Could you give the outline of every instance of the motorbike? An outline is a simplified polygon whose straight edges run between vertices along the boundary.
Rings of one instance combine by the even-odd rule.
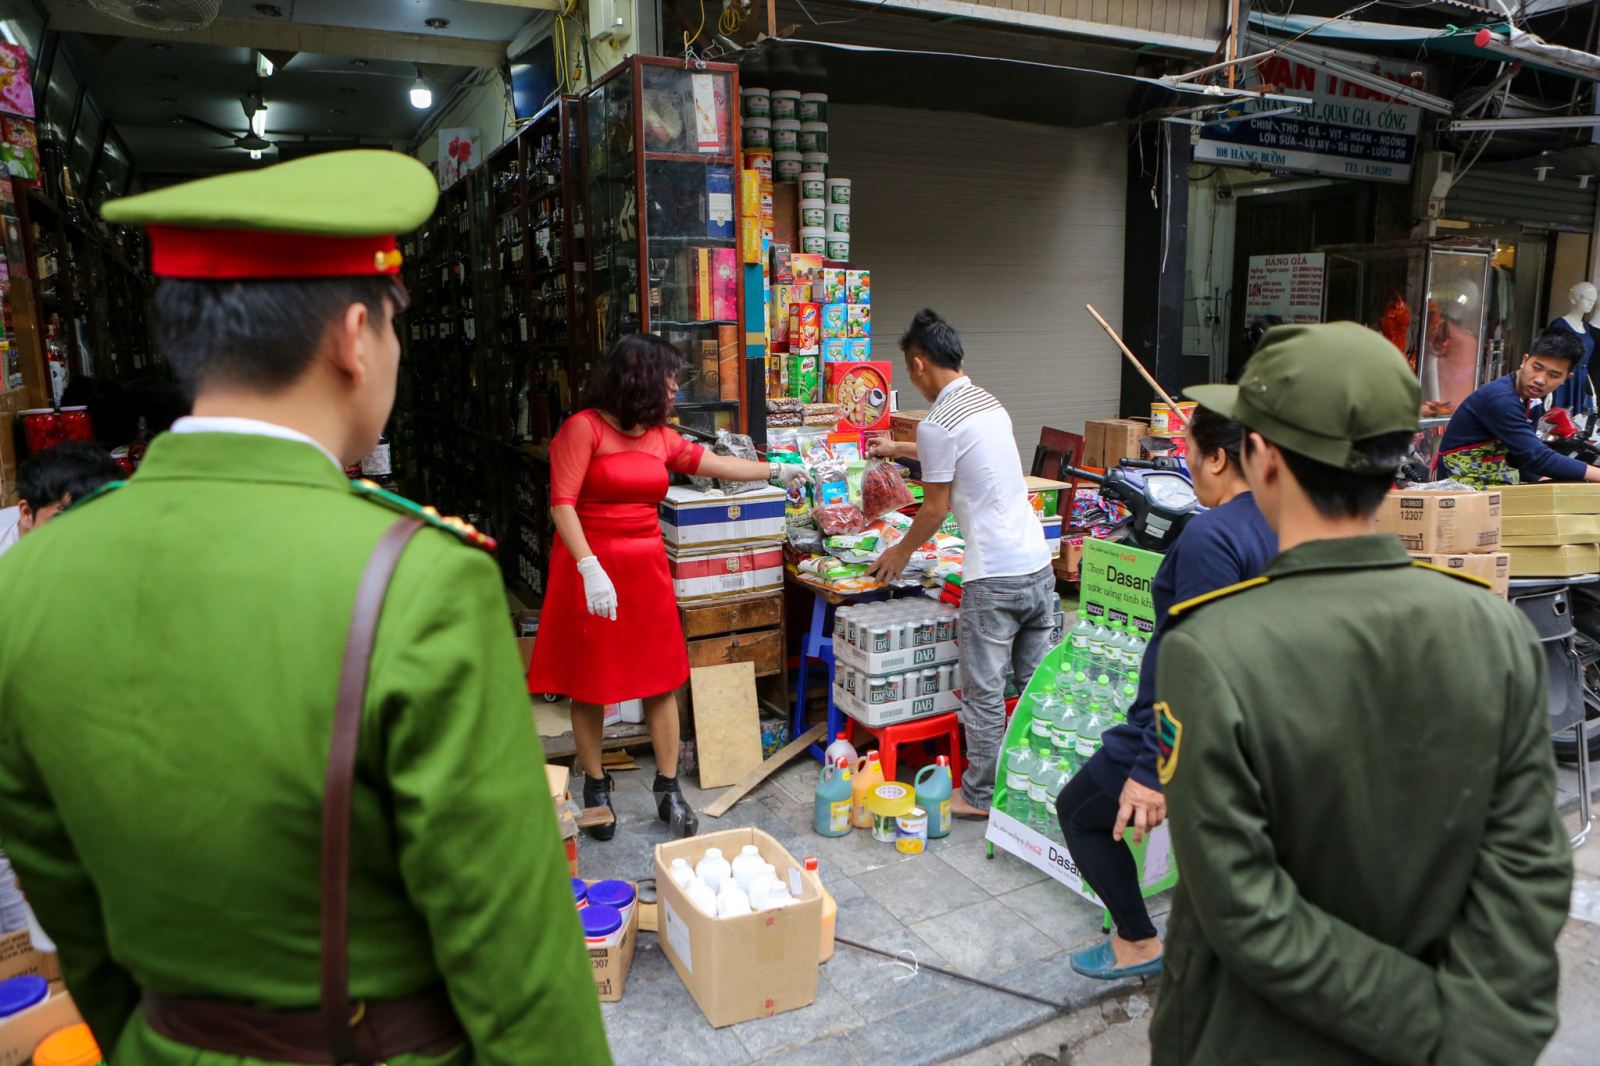
[[[1200,509],[1191,481],[1181,459],[1174,457],[1162,457],[1152,460],[1126,460],[1102,475],[1078,468],[1066,468],[1070,476],[1099,485],[1101,496],[1123,505],[1130,513],[1123,526],[1125,542],[1142,549],[1164,554],[1174,544],[1188,521]]]

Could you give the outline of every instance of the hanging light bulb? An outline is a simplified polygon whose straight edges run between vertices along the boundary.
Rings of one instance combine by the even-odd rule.
[[[417,78],[410,90],[409,95],[411,105],[416,109],[423,110],[431,108],[433,100],[433,93],[423,78],[419,67],[417,73]]]

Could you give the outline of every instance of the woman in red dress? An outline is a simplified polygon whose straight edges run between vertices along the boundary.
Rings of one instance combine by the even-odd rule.
[[[801,468],[713,455],[667,427],[682,359],[673,346],[655,334],[623,337],[607,354],[596,374],[593,407],[568,418],[553,440],[551,510],[559,537],[552,554],[549,583],[528,677],[530,692],[563,694],[571,698],[574,741],[585,771],[584,806],[609,806],[613,780],[602,768],[603,705],[642,697],[658,770],[653,788],[659,817],[679,836],[694,835],[698,819],[680,793],[676,779],[680,742],[675,691],[687,681],[690,667],[658,521],[657,503],[665,497],[671,472],[746,481],[802,477]],[[590,831],[599,840],[611,839],[615,824]]]

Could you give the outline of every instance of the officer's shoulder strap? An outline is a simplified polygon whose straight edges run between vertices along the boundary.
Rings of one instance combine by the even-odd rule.
[[[401,514],[414,517],[433,527],[449,533],[468,545],[492,552],[497,546],[495,540],[458,517],[440,515],[435,508],[419,504],[395,493],[389,492],[369,479],[351,480],[350,487],[356,495]]]
[[[1169,620],[1175,621],[1206,605],[1268,583],[1269,577],[1260,576],[1209,592],[1172,606],[1168,616]]]
[[[1415,568],[1431,571],[1486,589],[1493,589],[1492,583],[1478,576],[1461,571],[1453,570],[1418,560],[1413,560],[1411,565]]]
[[[129,483],[125,480],[114,480],[106,483],[79,498],[73,500],[64,511],[68,511],[83,507],[95,500],[103,497],[115,490],[123,487]]]

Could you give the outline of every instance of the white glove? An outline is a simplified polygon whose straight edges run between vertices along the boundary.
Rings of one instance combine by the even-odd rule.
[[[771,463],[772,474],[769,480],[787,490],[796,484],[809,481],[810,477],[803,465],[790,463]]]
[[[617,593],[613,582],[605,572],[597,557],[591,556],[578,562],[577,567],[583,580],[588,609],[592,615],[614,621],[617,617]]]

